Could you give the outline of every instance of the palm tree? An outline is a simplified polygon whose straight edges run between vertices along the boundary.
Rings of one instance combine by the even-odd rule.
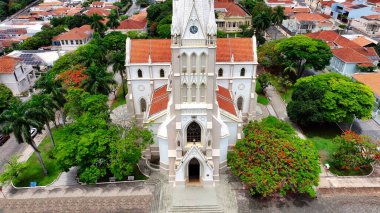
[[[90,67],[89,66],[84,73],[88,75],[88,79],[84,80],[81,86],[88,92],[92,94],[103,94],[107,95],[111,92],[112,92],[110,85],[112,84],[116,84],[116,82],[113,77],[112,73],[107,72],[105,67],[97,66],[93,63],[92,63]]]
[[[268,12],[263,11],[253,18],[253,28],[254,26],[256,33],[255,31],[256,36],[258,36],[262,34],[262,32],[269,28],[271,24],[271,14],[267,13]]]
[[[104,19],[103,17],[97,14],[93,14],[95,15],[91,16],[91,27],[94,31],[99,33],[103,35],[106,30],[106,26],[100,21],[103,21]]]
[[[286,17],[284,13],[284,8],[280,6],[277,6],[272,13],[271,19],[273,24],[276,26],[277,26],[281,25],[284,19],[286,19]],[[277,30],[275,30],[275,41],[277,38]]]
[[[41,131],[43,124],[39,120],[34,118],[27,103],[18,102],[20,103],[12,103],[8,109],[3,112],[0,116],[0,120],[1,132],[8,134],[13,133],[18,143],[26,143],[30,145],[34,150],[43,170],[43,172],[46,176],[48,174],[47,170],[43,161],[39,150],[32,137],[30,133],[31,127],[34,127]]]
[[[66,116],[64,110],[64,104],[66,103],[66,99],[64,95],[67,91],[62,87],[61,83],[57,81],[52,77],[53,73],[49,74],[48,72],[47,74],[43,74],[36,82],[34,86],[36,89],[40,89],[42,94],[50,94],[53,100],[58,104],[60,113],[61,113],[63,125],[65,126]]]
[[[33,95],[31,100],[28,102],[30,110],[30,112],[34,118],[45,124],[49,133],[50,138],[53,145],[55,148],[55,144],[53,136],[50,125],[50,121],[54,120],[55,118],[55,111],[60,108],[59,107],[58,103],[53,99],[51,95],[44,94],[41,94],[37,95]]]
[[[108,19],[109,19],[107,23],[106,22],[107,27],[112,28],[110,29],[114,29],[120,25],[120,23],[118,19],[119,19],[118,15],[115,10],[111,10],[110,15],[109,13]]]
[[[124,97],[126,96],[124,80],[125,68],[124,64],[125,62],[125,56],[124,52],[115,52],[112,57],[113,67],[113,71],[115,74],[118,73],[120,74],[122,86],[123,96]]]

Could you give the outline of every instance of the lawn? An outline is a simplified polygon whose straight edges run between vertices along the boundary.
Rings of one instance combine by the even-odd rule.
[[[327,163],[329,158],[331,157],[337,147],[337,145],[333,143],[332,144],[332,139],[341,134],[342,132],[337,125],[333,124],[327,124],[323,125],[317,125],[302,129],[307,138],[313,142],[320,155],[322,163]]]
[[[264,105],[268,105],[269,103],[269,99],[262,95],[258,95],[257,102]]]
[[[122,87],[119,87],[116,94],[116,97],[112,104],[111,109],[114,109],[119,106],[122,105],[126,104],[126,100],[124,96],[123,95]]]
[[[46,167],[48,171],[48,176],[44,176],[42,168],[37,158],[35,153],[27,160],[26,165],[27,163],[26,169],[19,176],[16,180],[13,180],[13,184],[18,187],[25,187],[30,186],[31,181],[37,182],[37,186],[44,186],[53,182],[59,175],[61,171],[56,164],[54,160],[49,153],[53,148],[51,141],[49,136],[47,135],[38,148],[39,148],[42,157]],[[53,129],[53,133],[55,141],[59,141],[62,136],[59,131]]]
[[[289,103],[290,102],[293,91],[293,88],[290,88],[292,87],[285,89],[282,84],[281,86],[280,79],[280,77],[275,75],[271,74],[271,83],[276,89],[280,94],[282,98],[285,102],[285,103]]]

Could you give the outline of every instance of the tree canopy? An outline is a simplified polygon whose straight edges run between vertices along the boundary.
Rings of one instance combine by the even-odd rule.
[[[363,84],[357,82],[353,82],[350,78],[336,73],[326,73],[302,78],[298,80],[294,86],[294,90],[292,95],[292,99],[287,107],[288,114],[291,120],[300,124],[305,125],[313,123],[336,122],[353,122],[354,117],[361,119],[367,119],[371,117],[371,112],[373,107],[374,99],[373,93],[369,87]]]
[[[19,49],[24,50],[36,50],[41,47],[45,46],[49,46],[52,45],[52,38],[64,32],[65,32],[65,30],[63,26],[59,26],[55,27],[43,27],[42,31],[37,33],[33,36],[25,40],[24,42],[19,45]]]
[[[5,110],[13,103],[19,101],[19,99],[13,96],[13,94],[11,90],[7,87],[4,84],[0,83],[0,114]]]
[[[322,40],[313,39],[303,35],[298,35],[285,39],[278,43],[276,47],[281,54],[283,62],[286,68],[290,66],[297,68],[297,76],[301,77],[303,73],[306,68],[312,68],[318,70],[322,70],[328,65],[329,65],[332,54],[330,47]]]
[[[304,194],[314,197],[317,194],[313,188],[318,185],[320,169],[319,164],[319,157],[317,152],[312,143],[306,140],[300,139],[290,125],[273,117],[264,118],[261,122],[255,121],[251,121],[243,130],[245,137],[237,142],[234,148],[228,155],[228,164],[231,168],[232,172],[242,180],[249,188],[251,195],[259,195],[265,197],[278,194],[285,195],[290,192]]]

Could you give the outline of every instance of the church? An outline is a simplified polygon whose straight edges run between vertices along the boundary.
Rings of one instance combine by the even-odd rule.
[[[168,175],[168,179],[176,187],[186,186],[189,182],[197,182],[204,186],[213,186],[219,179],[221,174],[227,167],[227,153],[235,144],[237,140],[243,137],[242,129],[245,122],[254,119],[256,112],[256,102],[257,96],[255,92],[257,61],[256,38],[217,38],[217,27],[214,9],[214,0],[173,0],[173,11],[171,31],[171,39],[126,39],[126,67],[128,91],[127,98],[128,113],[140,124],[150,128],[154,134],[154,143],[143,153],[146,158],[159,158],[160,171]]]

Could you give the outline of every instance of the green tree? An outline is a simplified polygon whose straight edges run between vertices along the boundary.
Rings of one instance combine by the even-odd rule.
[[[326,73],[328,74],[323,74],[306,77],[299,79],[294,86],[294,90],[292,95],[292,99],[287,107],[288,114],[291,120],[302,125],[307,125],[313,123],[322,123],[349,122],[353,122],[354,117],[361,119],[367,119],[371,117],[371,112],[373,107],[374,99],[373,93],[369,87],[363,84],[357,82],[353,82],[350,78],[336,73]]]
[[[110,29],[113,29],[117,28],[120,24],[119,20],[118,20],[119,18],[117,12],[115,10],[111,10],[111,11],[108,17],[109,20],[108,21],[106,24]]]
[[[110,87],[111,84],[116,84],[116,82],[113,77],[112,73],[107,72],[105,67],[96,66],[93,62],[90,67],[87,68],[85,72],[88,76],[88,78],[84,80],[81,86],[83,88],[87,91],[93,94],[102,94],[107,95],[112,92],[111,88]]]
[[[277,45],[284,39],[277,39],[279,40],[275,40],[266,42],[258,47],[258,60],[260,64],[266,67],[278,67],[282,66],[283,59],[281,57],[281,52],[279,51]]]
[[[339,170],[358,170],[367,168],[372,166],[370,164],[376,161],[380,161],[380,153],[377,149],[375,144],[372,143],[368,137],[362,136],[350,131],[346,131],[340,136],[336,137],[333,141],[338,147],[334,153],[332,157],[331,162],[332,166]]]
[[[126,133],[124,138],[115,141],[110,144],[110,156],[109,154],[110,163],[109,167],[112,173],[116,178],[116,179],[121,180],[129,175],[131,175],[136,165],[141,158],[142,152],[148,145],[152,143],[153,139],[151,131],[137,126],[134,122]]]
[[[56,110],[60,109],[60,107],[58,103],[53,99],[52,95],[44,94],[39,94],[37,95],[33,95],[30,101],[28,102],[30,110],[30,114],[34,117],[34,119],[41,121],[40,122],[45,124],[49,133],[50,138],[53,145],[55,148],[55,144],[53,136],[50,125],[50,121],[54,121],[55,119],[55,114]]]
[[[264,197],[279,194],[285,196],[288,192],[306,194],[312,197],[316,197],[316,191],[312,188],[318,185],[320,168],[319,165],[319,157],[317,152],[312,143],[298,138],[290,125],[273,117],[263,119],[262,122],[255,121],[248,124],[243,130],[245,137],[237,142],[232,151],[228,153],[228,164],[231,168],[232,172],[241,179],[244,184],[248,186],[251,195],[260,195]]]
[[[265,72],[261,74],[257,77],[257,80],[261,86],[262,87],[262,91],[263,90],[270,85],[271,85],[271,74],[266,72]]]
[[[294,65],[297,69],[297,78],[301,77],[303,73],[306,68],[313,68],[317,70],[322,70],[328,65],[329,65],[332,54],[330,47],[323,41],[315,39],[313,39],[303,35],[297,35],[283,40],[277,44],[278,50],[281,54],[284,66]]]
[[[18,162],[18,157],[16,156],[12,156],[7,162],[4,167],[4,171],[0,176],[0,188],[2,184],[6,184],[11,182],[13,179],[17,179],[20,174],[25,170],[27,165],[23,162],[23,163]]]
[[[284,8],[280,6],[276,6],[278,7],[275,7],[272,13],[271,19],[273,24],[276,26],[277,26],[281,25],[284,19],[286,19],[286,17],[284,13]],[[277,30],[275,30],[275,38],[274,38],[276,41],[277,37]]]
[[[10,106],[10,104],[11,104],[15,102],[19,102],[20,100],[18,98],[14,97],[12,91],[7,87],[4,84],[0,83],[0,114]]]
[[[9,106],[9,108],[3,112],[0,116],[0,120],[1,132],[8,134],[13,133],[18,143],[26,143],[32,147],[42,167],[44,174],[46,175],[48,174],[40,153],[37,146],[34,141],[30,133],[31,127],[34,127],[40,130],[43,125],[40,121],[34,118],[31,113],[29,107],[27,103],[14,103]]]
[[[105,35],[104,34],[107,29],[107,27],[101,22],[105,19],[103,17],[97,14],[95,14],[91,16],[91,29],[93,29],[93,30],[101,35]]]
[[[118,52],[114,54],[113,55],[113,60],[112,58],[113,64],[113,71],[116,75],[118,72],[121,78],[122,88],[123,93],[123,97],[127,96],[126,95],[125,88],[124,73],[125,75],[125,54],[122,52]]]
[[[37,33],[33,36],[27,39],[19,45],[19,49],[24,50],[36,50],[41,47],[44,46],[48,46],[52,44],[52,38],[64,32],[65,32],[65,30],[63,26],[59,26],[57,27],[43,27],[42,31]]]

